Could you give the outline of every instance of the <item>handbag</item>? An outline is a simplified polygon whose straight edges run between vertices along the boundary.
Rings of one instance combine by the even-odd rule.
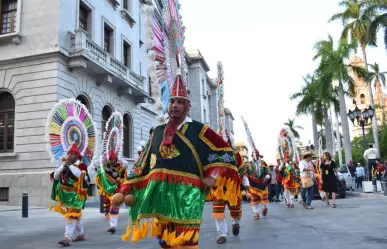
[[[314,185],[314,181],[313,181],[311,176],[308,174],[305,176],[301,177],[301,183],[303,188],[309,188],[313,186]]]

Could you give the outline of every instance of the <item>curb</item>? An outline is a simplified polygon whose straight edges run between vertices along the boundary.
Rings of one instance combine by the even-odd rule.
[[[3,212],[17,211],[21,211],[23,209],[21,208],[14,208],[12,209],[6,209],[0,210],[0,213]],[[37,207],[35,208],[30,208],[27,210],[32,210],[43,209],[47,209],[44,207]]]
[[[365,193],[363,193],[347,191],[346,193],[348,197],[349,196],[350,196],[362,198],[383,198],[387,197],[382,194]]]

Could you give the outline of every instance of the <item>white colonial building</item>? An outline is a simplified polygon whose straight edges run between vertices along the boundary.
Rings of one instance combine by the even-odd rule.
[[[22,193],[28,193],[30,206],[40,206],[47,205],[51,188],[49,176],[56,166],[50,161],[46,148],[45,129],[47,115],[57,101],[64,98],[76,98],[86,105],[92,114],[101,135],[104,129],[104,124],[114,110],[124,114],[124,156],[132,162],[136,156],[135,149],[141,140],[147,140],[150,128],[154,126],[155,113],[150,107],[150,89],[145,58],[146,50],[143,44],[145,37],[143,15],[141,5],[143,1],[131,0],[0,0],[1,23],[0,28],[0,205],[20,205]],[[95,186],[90,189],[90,195],[95,195]]]
[[[218,102],[217,87],[216,80],[210,79],[207,73],[211,70],[210,69],[207,63],[202,55],[198,49],[186,51],[186,60],[188,67],[188,83],[189,95],[191,102],[190,117],[198,121],[209,125],[213,130],[218,131]]]

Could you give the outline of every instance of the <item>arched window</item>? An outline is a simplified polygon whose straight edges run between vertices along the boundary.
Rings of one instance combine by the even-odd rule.
[[[103,135],[105,131],[106,123],[111,115],[112,113],[112,109],[108,106],[104,106],[102,110],[102,118],[101,122],[102,126],[102,138],[103,136]]]
[[[10,93],[6,92],[2,92],[0,95],[0,153],[8,153],[14,151],[14,127],[15,107],[15,102],[13,97]]]
[[[91,104],[89,100],[86,96],[82,95],[78,95],[76,99],[77,100],[83,104],[84,105],[85,105],[88,110],[91,115],[92,113],[92,109]]]
[[[131,119],[129,115],[127,114],[126,113],[123,117],[123,125],[124,123],[123,132],[124,137],[123,152],[123,156],[126,158],[130,158],[132,155],[132,142],[130,134],[131,134]]]

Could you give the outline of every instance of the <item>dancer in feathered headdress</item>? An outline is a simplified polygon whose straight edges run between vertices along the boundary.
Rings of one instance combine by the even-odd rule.
[[[242,197],[238,195],[238,201],[236,205],[232,205],[227,201],[219,197],[211,196],[213,203],[213,213],[212,217],[215,221],[216,226],[218,234],[217,243],[222,244],[226,242],[227,232],[227,225],[225,217],[225,206],[227,205],[230,211],[230,215],[232,219],[232,232],[234,236],[238,236],[240,228],[240,221],[242,217],[242,203],[241,201]],[[242,182],[245,187],[249,187],[249,182],[246,174],[247,174],[246,168],[243,161],[239,151],[233,148],[231,139],[226,129],[225,132],[228,139],[228,143],[230,147],[234,149],[235,157],[237,162],[239,175]],[[227,197],[227,189],[225,193]]]
[[[240,192],[240,183],[235,156],[231,147],[212,130],[208,126],[193,120],[187,116],[190,106],[187,90],[181,79],[179,66],[175,82],[171,90],[167,111],[169,116],[167,123],[156,127],[153,132],[140,158],[134,166],[133,171],[135,175],[129,176],[121,190],[126,196],[124,201],[131,209],[132,227],[128,225],[127,232],[121,239],[128,240],[131,233],[133,234],[132,243],[147,237],[149,225],[152,236],[156,236],[162,248],[175,248],[188,247],[193,249],[198,248],[198,240],[207,187],[216,186],[215,196],[223,198],[231,204],[236,206]],[[147,222],[148,218],[154,218],[154,220]],[[226,194],[222,191],[226,187]],[[168,192],[168,199],[164,194]],[[181,65],[178,59],[177,66]]]
[[[64,239],[57,242],[64,246],[69,246],[71,241],[80,241],[84,239],[84,230],[81,218],[82,214],[82,210],[88,197],[87,192],[90,179],[88,175],[88,166],[93,164],[95,160],[95,153],[97,150],[97,132],[91,116],[85,106],[74,99],[64,99],[55,105],[48,117],[47,124],[47,139],[49,152],[53,159],[58,160],[62,157],[63,164],[54,171],[50,176],[54,183],[52,190],[51,199],[58,203],[53,210],[60,213],[66,218],[66,225]],[[63,157],[67,151],[67,157]]]
[[[289,131],[285,129],[281,129],[280,134],[278,141],[277,151],[280,157],[282,164],[280,167],[280,173],[283,177],[284,195],[285,195],[286,205],[289,208],[294,208],[293,201],[299,187],[296,171],[291,160],[296,158],[296,149],[293,137]]]
[[[254,219],[256,220],[260,219],[260,205],[262,205],[262,215],[266,216],[268,211],[267,206],[269,202],[268,199],[268,191],[267,186],[270,181],[271,176],[271,172],[264,160],[262,160],[263,157],[256,148],[255,144],[250,131],[246,122],[242,116],[242,121],[243,121],[250,146],[253,151],[252,154],[252,160],[247,166],[247,170],[248,178],[250,185],[249,189],[251,196],[251,202],[252,208],[254,212]]]
[[[102,143],[102,152],[97,170],[97,174],[95,180],[99,190],[99,195],[104,196],[104,206],[105,216],[110,222],[110,227],[106,232],[115,233],[117,225],[120,205],[123,203],[124,197],[120,192],[120,185],[126,177],[126,175],[128,164],[123,158],[118,156],[122,154],[123,142],[123,118],[120,112],[114,112],[108,120],[106,125]]]

